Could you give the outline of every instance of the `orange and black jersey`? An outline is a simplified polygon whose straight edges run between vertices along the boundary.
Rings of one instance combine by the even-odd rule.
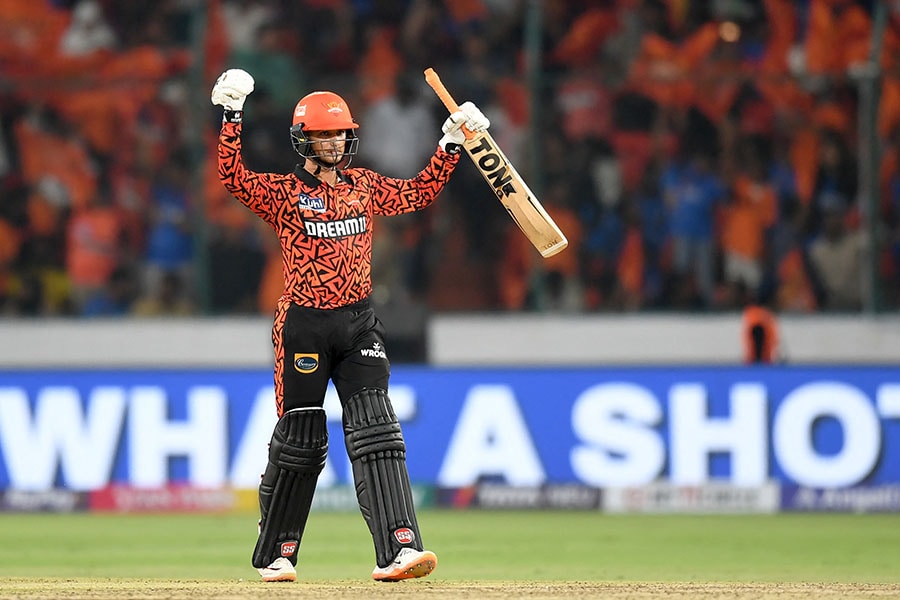
[[[295,174],[256,173],[245,168],[241,153],[241,124],[225,122],[220,132],[218,147],[218,174],[226,189],[274,229],[280,240],[285,278],[284,299],[306,307],[330,309],[354,303],[368,296],[372,289],[371,274],[373,215],[396,215],[416,211],[431,204],[445,185],[459,161],[459,154],[450,154],[438,148],[427,166],[413,179],[390,178],[364,168],[350,168],[342,172],[341,181],[333,188],[298,167]]]

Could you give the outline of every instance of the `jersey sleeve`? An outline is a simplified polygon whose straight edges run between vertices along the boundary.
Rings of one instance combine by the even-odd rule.
[[[389,216],[407,213],[419,210],[431,204],[443,189],[460,160],[460,153],[452,154],[438,148],[431,158],[427,166],[412,179],[393,178],[369,171],[370,193],[375,214]]]
[[[241,123],[225,122],[222,126],[219,136],[217,149],[218,175],[224,186],[234,197],[269,224],[273,226],[277,210],[277,200],[280,196],[268,192],[274,186],[268,174],[254,172],[245,167],[241,151]]]

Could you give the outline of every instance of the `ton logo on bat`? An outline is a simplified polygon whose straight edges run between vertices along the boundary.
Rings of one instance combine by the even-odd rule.
[[[487,136],[483,136],[477,140],[477,145],[473,145],[468,148],[473,158],[483,152],[487,153],[477,158],[478,165],[482,168],[489,178],[491,184],[498,196],[503,195],[508,196],[516,191],[512,184],[512,177],[509,173],[509,170],[501,157],[494,149]]]

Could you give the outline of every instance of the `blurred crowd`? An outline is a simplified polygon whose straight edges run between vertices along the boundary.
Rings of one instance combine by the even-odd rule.
[[[108,0],[0,0],[0,315],[112,315],[269,314],[282,290],[279,245],[266,226],[227,194],[216,177],[214,146],[222,114],[209,104],[209,90],[221,70],[237,66],[253,74],[257,87],[245,104],[244,149],[248,168],[289,173],[297,162],[288,137],[292,107],[306,92],[326,88],[344,96],[361,125],[358,164],[401,178],[415,175],[435,149],[446,111],[423,80],[422,70],[433,66],[458,101],[473,100],[492,120],[492,133],[569,238],[570,249],[543,260],[516,228],[473,167],[464,160],[439,201],[425,212],[377,221],[374,255],[375,301],[383,305],[449,311],[567,311],[730,310],[761,302],[780,312],[858,311],[875,301],[888,310],[900,303],[900,5],[888,2],[880,56],[879,105],[871,141],[861,137],[860,109],[877,22],[874,0],[566,0],[163,0],[145,3]],[[872,194],[859,172],[860,155],[874,162]]]

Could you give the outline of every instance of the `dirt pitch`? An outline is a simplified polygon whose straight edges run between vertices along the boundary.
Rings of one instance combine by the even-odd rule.
[[[234,581],[131,579],[0,578],[0,599],[80,598],[93,600],[105,598],[130,598],[146,600],[196,600],[200,598],[213,598],[227,600],[269,599],[439,597],[447,599],[521,599],[536,600],[570,598],[650,599],[767,599],[790,600],[828,598],[900,598],[900,584],[747,583],[623,582],[508,582],[416,580],[393,584],[353,581],[335,581],[329,582],[303,581],[295,583],[264,584],[258,581],[238,580]]]

